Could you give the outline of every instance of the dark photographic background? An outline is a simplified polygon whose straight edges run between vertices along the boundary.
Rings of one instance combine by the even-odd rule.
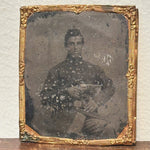
[[[127,122],[127,81],[126,76],[127,70],[128,48],[128,28],[126,19],[122,15],[114,13],[103,13],[91,11],[89,12],[84,12],[77,14],[70,12],[47,12],[35,13],[29,17],[26,32],[25,64],[25,80],[26,88],[28,92],[26,95],[26,102],[29,98],[33,102],[28,104],[28,111],[31,116],[28,124],[42,135],[47,135],[46,129],[49,125],[48,122],[49,118],[49,111],[42,107],[41,104],[39,95],[49,70],[54,66],[61,62],[66,58],[67,52],[64,47],[64,38],[67,30],[72,28],[76,28],[80,30],[84,38],[84,45],[82,55],[84,60],[101,67],[109,78],[112,79],[115,89],[115,93],[111,99],[103,106],[102,105],[99,109],[104,117],[111,122],[112,127],[118,132],[120,126],[124,127]],[[34,107],[34,113],[31,111]]]

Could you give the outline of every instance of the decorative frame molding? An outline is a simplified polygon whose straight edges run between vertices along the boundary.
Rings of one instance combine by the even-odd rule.
[[[25,6],[20,8],[20,43],[19,66],[19,91],[20,113],[19,121],[20,129],[20,135],[21,141],[25,141],[42,143],[59,144],[83,145],[131,145],[135,143],[136,141],[136,99],[137,77],[137,59],[138,37],[138,11],[135,6],[117,6],[95,5],[66,5],[48,6],[44,5],[46,6]],[[127,19],[128,23],[129,48],[128,67],[128,74],[127,72],[126,76],[128,79],[128,124],[121,133],[116,139],[89,140],[77,140],[62,138],[47,137],[41,136],[25,124],[25,89],[24,76],[25,64],[24,60],[25,44],[26,34],[27,20],[29,16],[36,12],[43,12],[46,11],[70,11],[76,13],[80,13],[84,11],[110,12],[121,14]]]

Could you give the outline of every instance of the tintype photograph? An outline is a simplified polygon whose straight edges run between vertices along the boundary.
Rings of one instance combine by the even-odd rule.
[[[128,21],[123,14],[111,12],[85,11],[78,13],[67,11],[56,10],[54,11],[41,11],[32,13],[28,18],[27,16],[24,56],[24,62],[25,66],[24,71],[25,110],[25,124],[30,128],[38,135],[45,137],[67,138],[75,140],[89,140],[116,139],[128,124],[128,81],[127,77],[129,62],[128,63],[129,51],[129,30]]]

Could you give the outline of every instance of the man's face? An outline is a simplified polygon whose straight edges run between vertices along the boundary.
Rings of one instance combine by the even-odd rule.
[[[77,57],[81,56],[83,44],[82,41],[82,37],[80,36],[73,36],[69,38],[67,43],[67,47],[66,47],[68,51],[68,53],[75,57]]]

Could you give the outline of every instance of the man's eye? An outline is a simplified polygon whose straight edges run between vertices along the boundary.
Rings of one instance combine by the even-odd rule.
[[[73,43],[68,43],[68,45],[72,46],[73,45],[75,44]]]
[[[83,43],[81,42],[77,42],[78,45],[81,45]]]

